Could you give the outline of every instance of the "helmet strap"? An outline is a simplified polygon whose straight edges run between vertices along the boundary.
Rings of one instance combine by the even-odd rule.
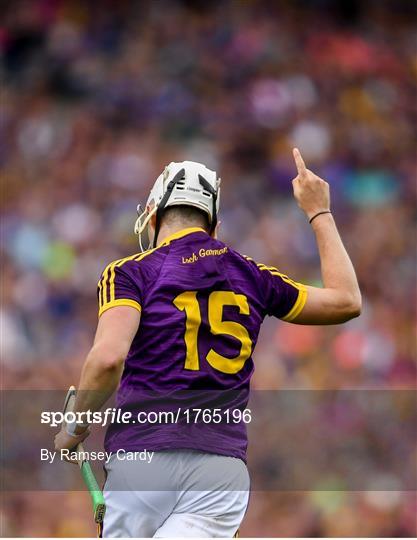
[[[155,248],[156,246],[157,239],[160,229],[162,215],[165,207],[172,193],[174,187],[177,182],[183,178],[185,173],[185,169],[184,168],[180,170],[168,184],[167,189],[160,202],[157,208],[156,212],[155,235],[154,233],[153,246],[151,247]]]
[[[217,224],[217,191],[204,177],[199,174],[198,176],[200,184],[212,195],[213,206],[212,209],[212,218],[210,226],[210,230],[209,232],[211,236],[214,232]]]
[[[143,252],[150,248],[150,244],[146,249],[143,245],[142,239],[142,235],[144,231],[148,226],[151,218],[157,210],[155,206],[148,214],[146,210],[139,215],[135,223],[134,231],[138,236],[140,249]]]

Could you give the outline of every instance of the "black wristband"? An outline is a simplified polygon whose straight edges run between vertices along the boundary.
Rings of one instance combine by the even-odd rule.
[[[330,213],[331,215],[331,211],[329,210],[325,210],[327,211],[323,211],[319,212],[312,217],[309,221],[310,225],[314,219],[320,215]]]

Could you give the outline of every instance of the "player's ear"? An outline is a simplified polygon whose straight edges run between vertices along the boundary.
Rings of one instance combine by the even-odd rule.
[[[151,217],[149,223],[150,227],[151,226],[153,230],[154,231],[156,227],[156,213],[154,213]]]
[[[213,233],[213,238],[217,239],[219,235],[219,230],[222,222],[220,221],[218,221],[216,225],[215,229]]]
[[[156,213],[153,213],[153,214],[150,219],[148,226],[148,235],[151,242],[153,243],[154,239],[155,232],[156,226]]]

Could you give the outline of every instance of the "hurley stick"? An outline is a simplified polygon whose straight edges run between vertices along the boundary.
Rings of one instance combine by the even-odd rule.
[[[103,494],[98,485],[90,464],[88,460],[79,459],[78,462],[85,484],[89,491],[93,505],[94,521],[100,525],[103,521],[104,516],[106,509],[105,502]],[[64,413],[73,411],[75,403],[76,390],[74,386],[71,386],[68,391],[64,405]],[[81,457],[84,450],[81,442],[74,449],[77,453],[80,452]]]

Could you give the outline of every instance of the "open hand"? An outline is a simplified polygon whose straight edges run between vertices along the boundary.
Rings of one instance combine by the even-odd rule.
[[[295,198],[299,206],[310,219],[319,212],[330,210],[330,197],[329,184],[311,171],[307,169],[301,154],[297,148],[293,148],[293,154],[298,174],[292,181]]]

